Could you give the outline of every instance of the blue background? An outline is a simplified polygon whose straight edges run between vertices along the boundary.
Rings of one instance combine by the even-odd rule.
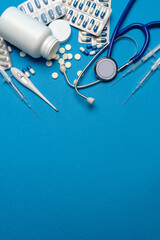
[[[122,108],[122,103],[151,66],[151,60],[113,87],[106,83],[82,91],[85,95],[95,97],[96,101],[92,108],[86,102],[79,98],[73,90],[69,87],[60,73],[58,64],[56,61],[51,68],[46,68],[44,59],[35,60],[29,57],[22,59],[19,55],[19,50],[14,49],[12,56],[14,66],[20,69],[29,64],[35,69],[36,75],[31,77],[32,81],[59,110],[58,114],[35,95],[17,83],[33,107],[43,120],[40,120],[22,103],[7,85],[0,82],[0,240],[7,240],[98,240],[160,240],[160,103],[159,99],[160,79],[160,71],[156,72],[144,87]],[[134,5],[123,26],[133,22],[140,22],[145,23],[155,20],[159,20],[159,1],[139,0]],[[125,40],[115,44],[113,56],[117,61],[119,66],[126,62],[135,53],[135,48],[132,42]],[[113,0],[112,5],[113,10],[111,22],[111,33],[117,21],[128,0],[119,1]],[[76,77],[77,71],[83,68],[90,58],[83,55],[80,62],[72,61],[72,68],[67,71],[72,82]],[[78,31],[74,28],[69,42],[72,46],[72,53],[78,53],[80,45],[77,41]],[[160,29],[151,30],[151,49],[159,44]],[[17,6],[22,1],[13,0],[1,1],[1,14],[9,5]],[[143,34],[136,29],[128,35],[135,37],[141,47],[144,40]],[[82,82],[88,82],[95,79],[93,66]],[[58,80],[53,80],[51,74],[55,71],[59,72]]]

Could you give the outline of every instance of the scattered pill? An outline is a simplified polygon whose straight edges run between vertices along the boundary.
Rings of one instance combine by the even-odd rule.
[[[61,57],[58,61],[59,64],[62,65],[64,64],[64,59],[62,58]]]
[[[68,59],[68,54],[64,53],[66,54],[63,54],[63,59],[66,60]]]
[[[35,73],[35,72],[33,68],[29,65],[27,65],[27,69],[33,76]]]
[[[23,67],[22,71],[29,79],[30,75],[29,72],[24,68]]]
[[[55,60],[59,60],[60,57],[59,54],[56,54],[54,58]]]
[[[8,46],[8,50],[11,54],[12,51],[12,47],[10,46]]]
[[[46,61],[46,65],[47,67],[51,67],[53,63],[51,62],[53,61]]]
[[[74,60],[80,60],[81,59],[81,55],[79,54],[75,54],[74,58],[76,59]]]
[[[70,60],[74,57],[73,56],[70,52],[68,55],[68,60]]]
[[[94,46],[98,44],[96,43],[91,43],[93,44],[89,44],[86,46],[88,50],[89,49],[90,49]]]
[[[52,77],[53,79],[57,79],[58,77],[58,73],[54,72],[53,74],[52,72]]]
[[[71,68],[71,63],[70,62],[66,62],[65,65],[66,68]]]
[[[26,58],[26,53],[22,51],[20,52],[20,56],[24,58],[25,56]]]
[[[89,55],[89,52],[85,49],[82,47],[80,47],[80,51],[87,56]]]
[[[70,51],[72,47],[71,46],[70,44],[67,44],[65,47],[66,50],[69,51]]]
[[[81,74],[82,72],[80,69],[77,73],[78,78]]]
[[[95,50],[90,52],[90,56],[92,56],[96,54],[101,50],[97,49]]]
[[[64,54],[65,53],[65,49],[64,48],[60,48],[59,51],[59,53]]]

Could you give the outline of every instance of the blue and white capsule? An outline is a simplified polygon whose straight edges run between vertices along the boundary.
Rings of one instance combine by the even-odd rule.
[[[92,40],[92,38],[90,37],[82,37],[81,40],[83,42],[91,42]]]
[[[75,23],[77,19],[78,15],[78,13],[75,13],[73,17],[72,18],[72,23]]]
[[[97,32],[100,25],[100,22],[97,22],[93,29],[94,32]]]
[[[96,41],[98,43],[106,43],[107,41],[107,39],[105,38],[97,38]]]
[[[75,8],[76,8],[78,4],[78,0],[74,0],[73,5]]]
[[[91,43],[93,44],[89,44],[86,46],[88,50],[89,49],[90,49],[97,45],[97,43]]]
[[[88,23],[89,19],[90,18],[86,17],[82,25],[84,29],[85,27],[86,29],[86,27]]]
[[[81,35],[84,36],[91,36],[91,34],[87,32],[83,32],[82,30]]]
[[[104,18],[106,14],[108,9],[106,8],[104,8],[101,13],[100,15],[101,16],[99,17],[103,19]]]
[[[35,72],[33,68],[29,65],[27,65],[27,69],[33,76],[35,73]]]
[[[24,68],[23,67],[22,71],[29,79],[30,75],[29,72]]]
[[[82,47],[80,47],[80,51],[85,55],[88,56],[89,54],[89,52],[85,49]]]
[[[101,10],[101,6],[98,6],[95,12],[95,15],[97,18]]]
[[[73,10],[69,10],[68,14],[67,12],[67,17],[66,18],[68,22],[71,18],[73,14]]]
[[[88,0],[84,8],[84,11],[87,12],[91,4],[90,0],[89,2]]]
[[[101,35],[101,37],[106,37],[107,35],[107,33],[106,32],[102,32]]]
[[[107,29],[107,26],[105,26],[102,31],[107,31],[108,27]]]
[[[92,29],[95,22],[94,18],[93,20],[92,18],[88,26],[89,31],[90,30]]]
[[[84,16],[85,15],[81,14],[78,19],[77,23],[78,27],[82,22],[84,18]]]
[[[94,14],[93,13],[96,7],[96,3],[93,3],[89,11],[90,14]]]
[[[104,2],[108,2],[108,0],[99,0],[99,2],[106,3]]]
[[[95,49],[97,50],[94,50],[90,52],[90,56],[96,55],[100,50],[99,49]]]
[[[85,1],[85,0],[81,0],[78,7],[81,11],[84,5]]]
[[[109,4],[107,3],[103,3],[103,6],[108,7],[109,7]]]

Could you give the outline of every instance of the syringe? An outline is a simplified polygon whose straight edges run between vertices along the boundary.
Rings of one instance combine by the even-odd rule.
[[[127,72],[123,74],[120,78],[115,81],[111,86],[115,85],[116,83],[120,81],[120,80],[128,75],[133,72],[140,66],[153,56],[157,53],[156,52],[160,50],[160,44],[152,50],[149,51],[148,54],[147,54],[143,57],[136,63],[129,68]]]
[[[10,87],[15,91],[22,101],[24,101],[25,104],[36,114],[39,119],[40,117],[38,115],[33,109],[27,101],[25,97],[22,93],[13,82],[12,80],[2,67],[0,65],[0,72],[4,78],[4,80],[10,85],[8,86],[12,86]]]
[[[144,84],[153,73],[158,69],[160,69],[160,57],[152,66],[148,72],[142,80],[140,81],[135,89],[135,90],[132,91],[132,92],[124,102],[123,105],[127,102],[132,95],[136,93],[134,92],[138,92],[136,91],[139,90]]]

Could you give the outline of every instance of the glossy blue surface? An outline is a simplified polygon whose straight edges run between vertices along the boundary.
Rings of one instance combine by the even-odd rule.
[[[32,81],[47,98],[60,110],[58,114],[40,99],[21,85],[17,84],[26,96],[29,102],[43,120],[40,120],[24,105],[6,84],[0,82],[0,191],[0,240],[120,240],[160,240],[160,103],[159,99],[160,83],[160,71],[156,72],[144,87],[132,97],[123,108],[121,104],[151,66],[151,60],[141,67],[135,72],[111,88],[109,83],[104,83],[81,92],[96,99],[94,106],[90,107],[69,87],[60,73],[58,64],[56,61],[50,69],[45,66],[45,60],[36,60],[29,57],[22,59],[19,55],[19,50],[14,49],[12,56],[14,66],[20,69],[30,65],[35,69],[36,75],[31,77]],[[159,15],[159,1],[140,0],[136,2],[123,26],[135,22],[146,23],[150,21],[160,20]],[[117,60],[119,67],[135,53],[135,48],[132,42],[124,39],[116,44],[113,51],[113,57]],[[113,11],[111,22],[111,32],[112,32],[128,0],[120,1],[114,0],[112,4]],[[78,62],[72,60],[72,68],[68,70],[68,75],[73,82],[76,77],[77,70],[82,70],[90,58],[82,54],[82,59]],[[72,46],[72,54],[78,53],[81,45],[77,43],[78,31],[74,28],[69,42]],[[151,30],[151,49],[159,44],[160,34],[160,29]],[[0,8],[1,13],[8,7],[12,5],[16,6],[22,2],[15,0],[3,1]],[[141,47],[144,40],[142,33],[135,29],[129,35],[135,37]],[[85,83],[95,79],[93,66],[81,82]],[[58,80],[53,80],[51,75],[54,71],[59,73]],[[160,56],[160,51],[156,58]]]

